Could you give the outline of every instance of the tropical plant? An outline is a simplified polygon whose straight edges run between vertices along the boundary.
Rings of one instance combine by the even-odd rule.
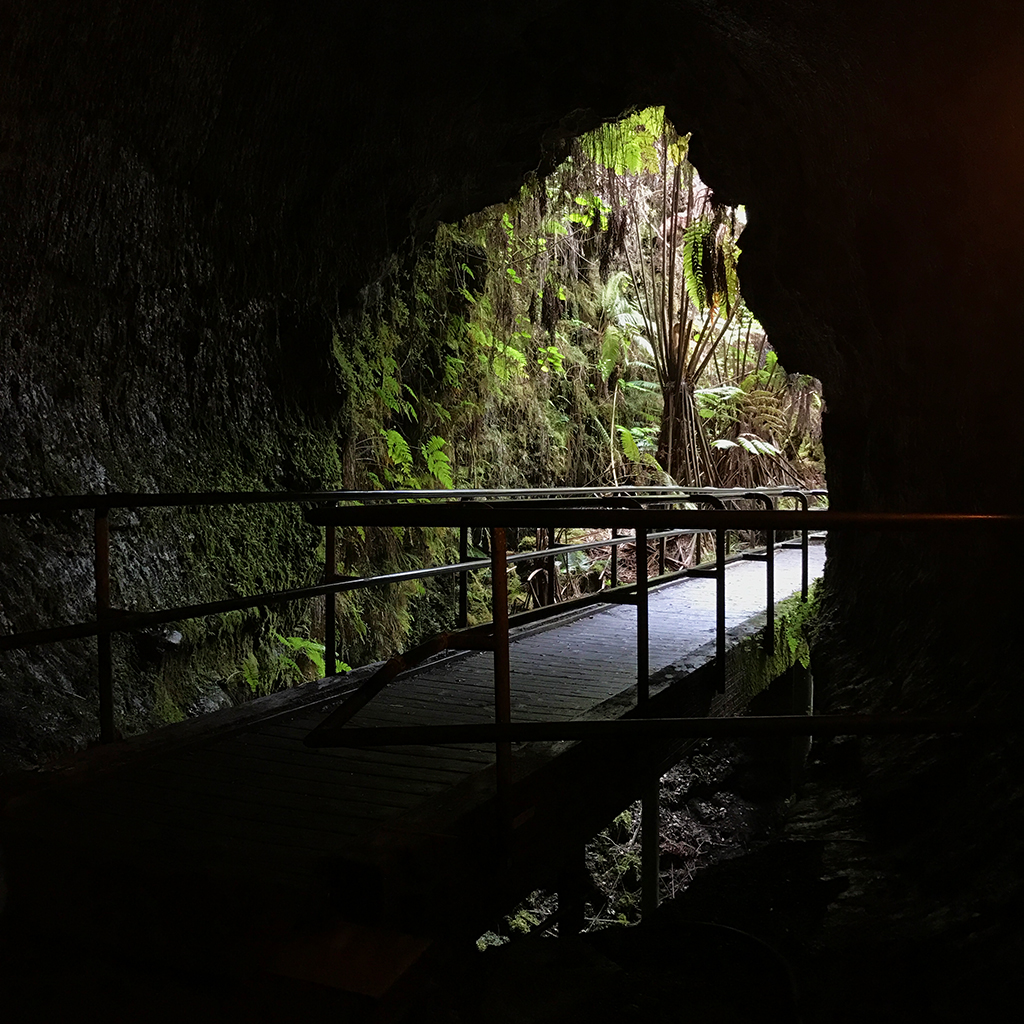
[[[806,475],[792,466],[812,449],[802,442],[814,429],[812,409],[821,405],[816,382],[807,377],[790,377],[781,369],[761,327],[743,306],[737,266],[744,212],[719,205],[687,159],[689,136],[678,136],[660,108],[652,108],[616,124],[607,125],[584,140],[582,149],[604,175],[604,191],[611,199],[606,220],[614,222],[618,211],[626,217],[618,246],[627,270],[633,298],[631,324],[649,351],[662,399],[657,455],[660,464],[677,482],[698,485],[755,485],[782,481],[805,482]]]

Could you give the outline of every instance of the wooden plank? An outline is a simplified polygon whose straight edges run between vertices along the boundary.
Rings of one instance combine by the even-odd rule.
[[[373,725],[459,723],[469,724],[494,721],[493,707],[474,708],[472,713],[460,713],[449,705],[439,702],[429,705],[424,701],[409,701],[402,705],[381,706],[374,715],[363,711],[352,719],[352,726]],[[569,694],[547,693],[526,694],[513,690],[512,696],[513,708],[527,710],[541,707],[550,709],[556,717],[579,714],[617,691],[610,691],[597,697],[582,698]]]
[[[188,786],[176,787],[159,785],[151,778],[146,786],[126,787],[112,802],[109,794],[107,806],[115,812],[119,807],[127,829],[134,820],[161,822],[183,832],[193,829],[202,821],[220,828],[234,828],[234,834],[251,835],[257,834],[304,837],[313,844],[335,842],[339,838],[354,835],[393,815],[382,813],[339,816],[321,815],[312,820],[310,815],[298,809],[240,800],[235,793],[205,790],[193,791]]]
[[[456,768],[463,763],[468,767],[485,763],[493,759],[493,745],[489,748],[485,745],[474,746],[462,744],[443,747],[424,747],[408,748],[409,756],[449,764]],[[300,742],[307,733],[304,729],[296,729],[287,725],[279,724],[259,733],[260,738],[275,738],[285,741]]]
[[[419,752],[425,748],[408,748],[385,750],[378,748],[362,748],[358,753],[360,761],[400,765],[419,770],[424,778],[439,778],[441,773],[448,776],[461,776],[493,760],[493,755],[481,754],[470,760],[454,760],[445,756],[425,756]],[[291,751],[295,749],[294,738],[261,734],[249,734],[244,745],[250,748],[275,748],[279,750]],[[308,749],[311,762],[318,761],[344,763],[348,765],[353,764],[353,752],[340,749],[322,748],[316,750]],[[453,747],[427,749],[453,750]]]
[[[426,724],[442,720],[439,716],[446,715],[450,711],[453,718],[466,724],[493,720],[493,713],[485,709],[461,709],[457,703],[437,701],[431,704],[414,701],[407,701],[400,704],[376,704],[372,707],[361,709],[352,719],[352,724]],[[305,720],[300,723],[289,723],[274,730],[275,735],[293,735],[300,746],[304,746],[303,741],[312,729]],[[284,732],[284,729],[296,731]]]
[[[412,790],[419,784],[425,793],[434,793],[438,787],[450,784],[453,778],[461,777],[465,772],[434,771],[373,757],[361,758],[359,750],[345,751],[339,750],[338,754],[349,753],[351,758],[335,757],[323,758],[314,765],[310,763],[296,764],[288,752],[275,748],[258,748],[253,752],[240,751],[225,755],[266,766],[267,771],[285,770],[300,778],[306,778],[330,785],[343,785],[347,780],[358,778],[361,784],[371,788],[389,787],[397,780]]]
[[[363,814],[362,806],[406,808],[420,800],[423,794],[406,790],[398,779],[390,789],[363,791],[351,785],[327,786],[301,778],[284,778],[271,774],[254,774],[225,764],[204,767],[176,764],[151,769],[157,785],[172,785],[176,788],[187,787],[194,792],[227,788],[229,795],[235,793],[242,802],[256,801],[268,805],[288,806],[320,813],[354,814],[358,816],[376,816]],[[140,780],[144,786],[148,777]]]
[[[359,766],[369,768],[370,772],[315,766],[289,758],[280,758],[275,750],[264,756],[247,751],[232,749],[212,755],[205,751],[193,751],[184,756],[185,760],[197,766],[228,764],[236,767],[240,771],[256,775],[268,775],[274,778],[299,780],[319,791],[320,787],[333,789],[351,783],[358,783],[360,789],[369,792],[394,785],[396,779],[400,779],[404,790],[429,795],[435,793],[445,783],[421,782],[414,769],[395,767],[390,772],[373,763],[361,762]],[[387,772],[383,775],[371,773],[378,771]]]

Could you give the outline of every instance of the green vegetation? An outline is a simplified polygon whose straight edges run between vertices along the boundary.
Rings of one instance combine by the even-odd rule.
[[[676,134],[660,108],[650,108],[577,140],[567,161],[547,178],[530,180],[512,200],[468,217],[458,225],[443,225],[410,265],[394,262],[360,315],[338,325],[334,348],[342,394],[341,459],[346,487],[375,489],[669,483],[733,486],[821,485],[820,392],[812,378],[785,373],[758,322],[743,304],[739,278],[743,212],[719,206],[686,158],[688,138]],[[386,602],[369,592],[342,597],[339,612],[345,655],[352,662],[383,655],[452,624],[452,581],[389,588]],[[455,558],[451,533],[427,531],[358,531],[344,538],[344,571],[353,574]],[[486,608],[487,574],[478,574],[471,586],[471,619]],[[530,592],[527,579],[510,578],[512,601],[524,604]]]
[[[545,179],[531,179],[512,200],[437,229],[432,241],[403,263],[396,258],[367,293],[362,310],[335,324],[332,352],[335,381],[317,383],[333,443],[325,443],[322,428],[295,429],[287,440],[251,437],[251,464],[267,479],[280,474],[291,488],[395,489],[669,483],[748,486],[822,482],[819,391],[814,380],[784,372],[759,323],[744,306],[739,283],[743,212],[719,206],[686,158],[689,137],[679,136],[654,107],[577,140],[567,161]],[[322,673],[323,604],[317,600],[303,607],[241,614],[182,625],[192,659],[169,659],[157,683],[160,708],[184,706],[186,671],[195,669],[239,699]],[[250,506],[214,523],[224,513],[198,509],[174,527],[199,592],[231,596],[295,586],[282,574],[287,562],[322,565],[323,539],[293,510]],[[379,659],[454,625],[455,580],[443,578],[343,593],[336,599],[340,655],[352,665]],[[339,573],[358,577],[456,559],[454,530],[359,529],[339,535]],[[574,554],[562,570],[576,593],[602,586],[605,555]],[[512,606],[525,608],[537,583],[528,564],[508,580]],[[470,581],[470,621],[487,615],[489,578],[484,571]],[[227,462],[216,480],[205,466],[202,488],[250,489]],[[536,541],[524,532],[510,539],[520,549]],[[271,544],[288,558],[262,558]]]

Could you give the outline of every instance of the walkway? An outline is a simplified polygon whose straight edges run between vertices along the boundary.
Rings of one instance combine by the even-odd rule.
[[[180,941],[205,956],[221,941],[237,942],[236,927],[241,917],[276,931],[275,921],[330,907],[356,920],[429,920],[436,895],[454,887],[473,888],[464,872],[493,851],[488,803],[494,794],[493,744],[363,749],[309,749],[302,740],[353,687],[347,676],[304,707],[204,737],[99,778],[51,789],[7,808],[2,823],[13,900],[19,887],[41,914],[90,916],[115,932],[166,946]],[[632,705],[636,684],[634,607],[608,606],[522,629],[511,642],[513,721],[618,717]],[[493,722],[493,654],[480,652],[446,657],[398,678],[351,721],[356,726]],[[715,648],[715,580],[694,578],[652,589],[650,596],[651,699],[685,688],[686,680],[713,659]],[[585,794],[568,797],[550,768],[583,743],[517,743],[513,762],[524,797],[517,806],[522,821],[563,821],[590,807]],[[727,615],[730,649],[764,625],[765,564],[740,560],[727,568]],[[776,601],[800,591],[800,551],[778,548],[775,565]],[[825,547],[811,542],[810,576],[821,575]],[[401,893],[389,885],[401,875]],[[467,895],[466,914],[476,906]]]

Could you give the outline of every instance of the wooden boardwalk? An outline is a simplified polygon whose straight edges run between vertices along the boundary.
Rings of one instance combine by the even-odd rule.
[[[484,744],[363,749],[309,749],[302,740],[353,687],[349,677],[315,689],[315,700],[285,713],[270,699],[270,717],[253,719],[261,702],[249,706],[244,724],[203,735],[108,772],[8,802],[1,820],[12,901],[42,914],[89,917],[132,941],[173,945],[186,933],[191,950],[236,941],[239,920],[248,934],[330,908],[349,919],[428,927],[438,899],[458,909],[450,891],[485,887],[497,864],[510,865],[493,847],[494,745]],[[613,604],[522,629],[511,641],[513,722],[620,717],[633,703],[636,683],[635,608]],[[481,652],[447,657],[401,676],[351,720],[353,726],[493,722],[493,655]],[[579,805],[581,829],[598,828],[583,812],[613,815],[637,785],[621,764],[597,803],[573,796],[572,787],[588,788],[580,774],[555,777],[552,767],[584,744],[532,743],[514,745],[520,822],[532,822],[534,854],[516,867],[520,884],[534,884],[547,831],[571,821]],[[650,590],[651,701],[678,692],[713,659],[715,647],[715,580],[692,578]],[[731,649],[764,626],[765,564],[740,560],[727,569],[727,616]],[[776,600],[800,591],[800,551],[776,550]],[[820,575],[824,560],[823,544],[811,542],[811,578]],[[458,912],[473,918],[480,905],[468,896]],[[742,695],[732,694],[732,707],[742,707]]]

